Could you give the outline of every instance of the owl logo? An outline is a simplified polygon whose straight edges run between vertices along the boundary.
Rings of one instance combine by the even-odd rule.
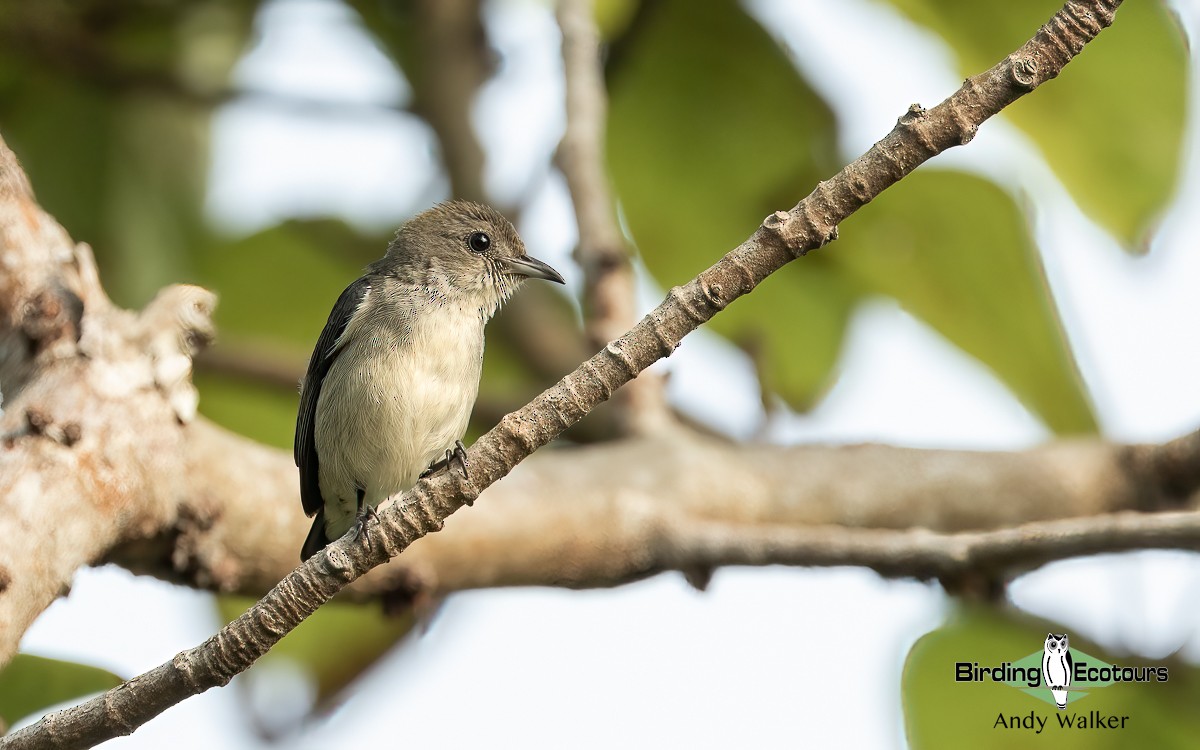
[[[1047,636],[1044,646],[1044,652],[1042,660],[1042,682],[1051,692],[1057,706],[1061,711],[1066,708],[1068,697],[1068,689],[1071,683],[1073,668],[1073,664],[1067,634],[1056,635],[1050,632]]]

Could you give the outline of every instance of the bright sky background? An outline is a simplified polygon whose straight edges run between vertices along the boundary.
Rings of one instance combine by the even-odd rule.
[[[670,574],[612,591],[496,590],[452,596],[428,632],[384,660],[345,706],[286,746],[313,748],[383,746],[659,747],[890,746],[903,744],[898,687],[903,658],[913,641],[939,624],[947,603],[938,586],[884,580],[858,569],[809,570],[722,569],[704,594]],[[1131,259],[1081,216],[1020,133],[1002,123],[988,122],[974,142],[934,161],[981,172],[1031,197],[1050,280],[1108,436],[1127,441],[1163,441],[1200,426],[1200,259],[1192,239],[1200,234],[1195,127],[1187,140],[1185,182],[1149,258]],[[702,331],[687,340],[670,362],[672,399],[734,435],[784,441],[883,441],[908,445],[992,449],[1024,447],[1045,439],[1048,433],[988,372],[892,303],[880,300],[855,316],[838,386],[811,415],[764,418],[751,366],[736,350]],[[295,215],[336,213],[364,226],[393,225],[400,207],[429,204],[446,196],[447,184],[436,172],[433,138],[422,124],[405,114],[356,106],[350,115],[306,115],[254,100],[227,106],[217,116],[209,211],[234,232],[249,232]],[[843,125],[843,159],[852,159],[885,134],[910,103],[935,104],[962,81],[943,43],[868,0],[755,0],[750,6],[786,43],[836,110]],[[531,249],[578,285],[579,275],[568,259],[576,234],[563,181],[543,168],[564,127],[558,34],[547,2],[492,0],[486,17],[504,64],[477,102],[475,122],[489,153],[487,184],[500,196],[536,194],[520,229]],[[1200,660],[1197,556],[1158,551],[1053,564],[1014,583],[1010,593],[1018,605],[1111,647],[1159,657],[1180,648]],[[22,650],[97,664],[131,677],[202,641],[217,627],[207,595],[111,569],[81,571],[69,598],[55,603],[25,635]],[[238,82],[255,89],[358,105],[404,103],[409,91],[385,57],[369,45],[337,0],[275,0],[260,20],[261,41],[239,67]],[[238,710],[245,694],[227,687],[185,702],[111,748],[265,747]],[[295,675],[280,669],[250,697],[279,722],[306,709],[310,690]],[[871,34],[872,44],[844,46],[845,27]],[[642,301],[648,309],[661,295],[648,279]],[[1185,10],[1185,22],[1194,38],[1200,15]]]

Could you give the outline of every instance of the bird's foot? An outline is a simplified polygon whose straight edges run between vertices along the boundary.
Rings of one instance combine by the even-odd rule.
[[[425,478],[444,468],[449,469],[453,464],[457,463],[464,478],[469,478],[468,468],[469,464],[466,459],[466,454],[465,447],[461,440],[456,440],[454,448],[447,450],[444,457],[436,461],[420,474],[420,478]]]
[[[356,517],[354,539],[357,540],[367,534],[368,523],[372,521],[379,524],[379,517],[374,507],[370,505],[364,505]]]
[[[469,464],[467,461],[465,447],[461,440],[456,440],[454,448],[447,451],[446,460],[448,468],[452,463],[457,462],[460,470],[464,479],[469,479]]]

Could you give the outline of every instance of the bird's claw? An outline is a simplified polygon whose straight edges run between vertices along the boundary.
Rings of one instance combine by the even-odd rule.
[[[447,450],[443,458],[436,461],[420,474],[418,478],[425,478],[444,468],[448,470],[453,464],[457,463],[464,479],[469,479],[469,464],[467,460],[465,447],[461,440],[456,440],[453,448]]]
[[[370,505],[364,505],[362,509],[356,517],[354,539],[358,540],[361,536],[365,536],[367,532],[368,523],[372,521],[378,524],[379,518],[375,508]]]
[[[465,447],[461,440],[456,440],[454,448],[447,451],[446,460],[448,468],[455,460],[458,464],[464,479],[469,479],[469,464],[467,460]]]

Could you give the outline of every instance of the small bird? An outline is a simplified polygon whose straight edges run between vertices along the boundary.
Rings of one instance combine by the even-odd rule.
[[[384,256],[341,293],[318,340],[301,386],[294,450],[304,511],[315,520],[301,551],[304,561],[357,525],[384,499],[412,487],[423,474],[457,459],[466,471],[462,441],[478,391],[483,357],[485,324],[528,277],[564,283],[562,276],[549,265],[528,255],[513,225],[491,206],[452,200],[422,212],[401,226]]]

